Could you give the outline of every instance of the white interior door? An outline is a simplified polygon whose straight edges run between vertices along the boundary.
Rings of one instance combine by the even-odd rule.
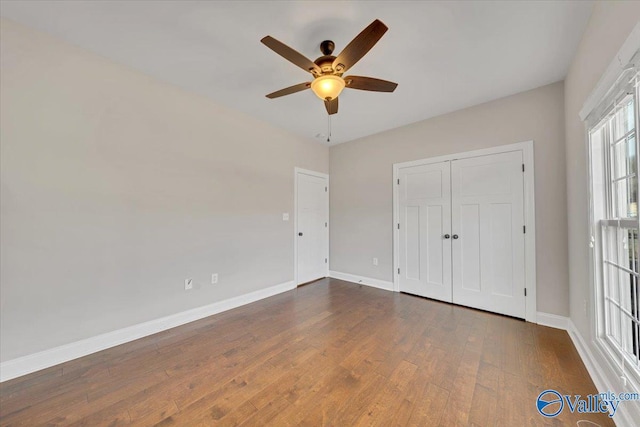
[[[319,174],[312,174],[299,171],[296,174],[296,198],[297,202],[296,223],[296,246],[297,254],[296,258],[297,284],[306,283],[327,276],[328,258],[328,178]]]
[[[400,261],[399,274],[400,291],[449,302],[452,302],[451,271],[451,239],[446,237],[450,234],[451,217],[450,212],[450,161],[403,168],[399,172],[399,225],[399,257]]]
[[[453,302],[463,305],[521,318],[525,318],[524,221],[524,194],[521,150],[451,161],[452,218]]]

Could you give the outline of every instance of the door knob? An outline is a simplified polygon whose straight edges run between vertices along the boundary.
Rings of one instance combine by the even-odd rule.
[[[452,239],[457,239],[460,237],[456,234],[455,233],[452,237],[454,238]]]
[[[445,234],[444,237],[445,239],[449,239],[450,237],[450,235],[449,234]]]
[[[298,236],[303,236],[303,234],[304,233],[300,232],[299,231]]]

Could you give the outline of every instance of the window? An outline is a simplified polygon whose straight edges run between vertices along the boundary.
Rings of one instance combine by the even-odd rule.
[[[640,273],[639,267],[638,174],[638,95],[637,75],[632,78],[628,75],[614,98],[613,105],[601,115],[601,120],[589,130],[591,177],[591,222],[592,228],[591,243],[594,248],[594,266],[596,290],[597,334],[599,342],[623,375],[640,383],[640,292],[638,280]]]

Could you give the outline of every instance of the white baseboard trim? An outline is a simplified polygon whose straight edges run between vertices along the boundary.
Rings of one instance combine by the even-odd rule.
[[[333,271],[329,271],[329,277],[341,280],[347,281],[381,289],[389,291],[393,291],[393,284],[392,282],[376,279],[360,276],[339,272]]]
[[[590,376],[599,392],[613,391],[614,392],[627,391],[627,389],[621,384],[617,375],[613,370],[605,366],[606,362],[603,357],[598,357],[591,349],[595,347],[595,343],[591,346],[584,338],[575,326],[571,319],[568,319],[568,324],[567,331],[573,342]],[[613,420],[618,427],[632,427],[638,424],[634,421],[640,418],[640,411],[633,407],[637,402],[621,402],[617,410]]]
[[[135,325],[68,344],[0,363],[0,382],[2,382],[84,356],[191,322],[291,290],[296,288],[294,280],[211,304]]]
[[[536,323],[545,326],[564,330],[568,329],[570,319],[568,317],[552,314],[551,313],[537,312],[536,317]]]
[[[596,386],[599,391],[607,391],[607,383],[606,376],[595,359],[582,335],[579,332],[571,320],[569,319],[567,331],[583,362]]]
[[[541,325],[566,330],[598,391],[599,392],[614,391],[612,392],[627,391],[620,382],[614,369],[610,368],[604,358],[594,353],[595,343],[589,344],[575,326],[570,318],[549,313],[537,312],[537,323]],[[623,403],[618,407],[614,420],[617,426],[632,426],[637,425],[632,421],[640,418],[640,411],[636,414],[632,414],[634,408],[630,407],[636,402],[628,402],[627,404]],[[595,353],[599,352],[596,348]]]

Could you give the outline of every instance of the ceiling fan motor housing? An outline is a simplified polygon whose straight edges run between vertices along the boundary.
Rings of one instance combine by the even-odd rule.
[[[323,74],[334,74],[335,71],[333,67],[333,63],[336,58],[335,56],[332,56],[335,46],[334,42],[330,40],[324,40],[320,45],[320,49],[324,56],[317,58],[314,62],[321,70]]]
[[[314,62],[321,70],[323,74],[334,74],[333,63],[336,57],[331,55],[325,55],[316,59]]]
[[[321,52],[325,55],[331,55],[335,48],[335,45],[333,41],[329,40],[324,40],[326,41],[321,42],[320,47]]]

